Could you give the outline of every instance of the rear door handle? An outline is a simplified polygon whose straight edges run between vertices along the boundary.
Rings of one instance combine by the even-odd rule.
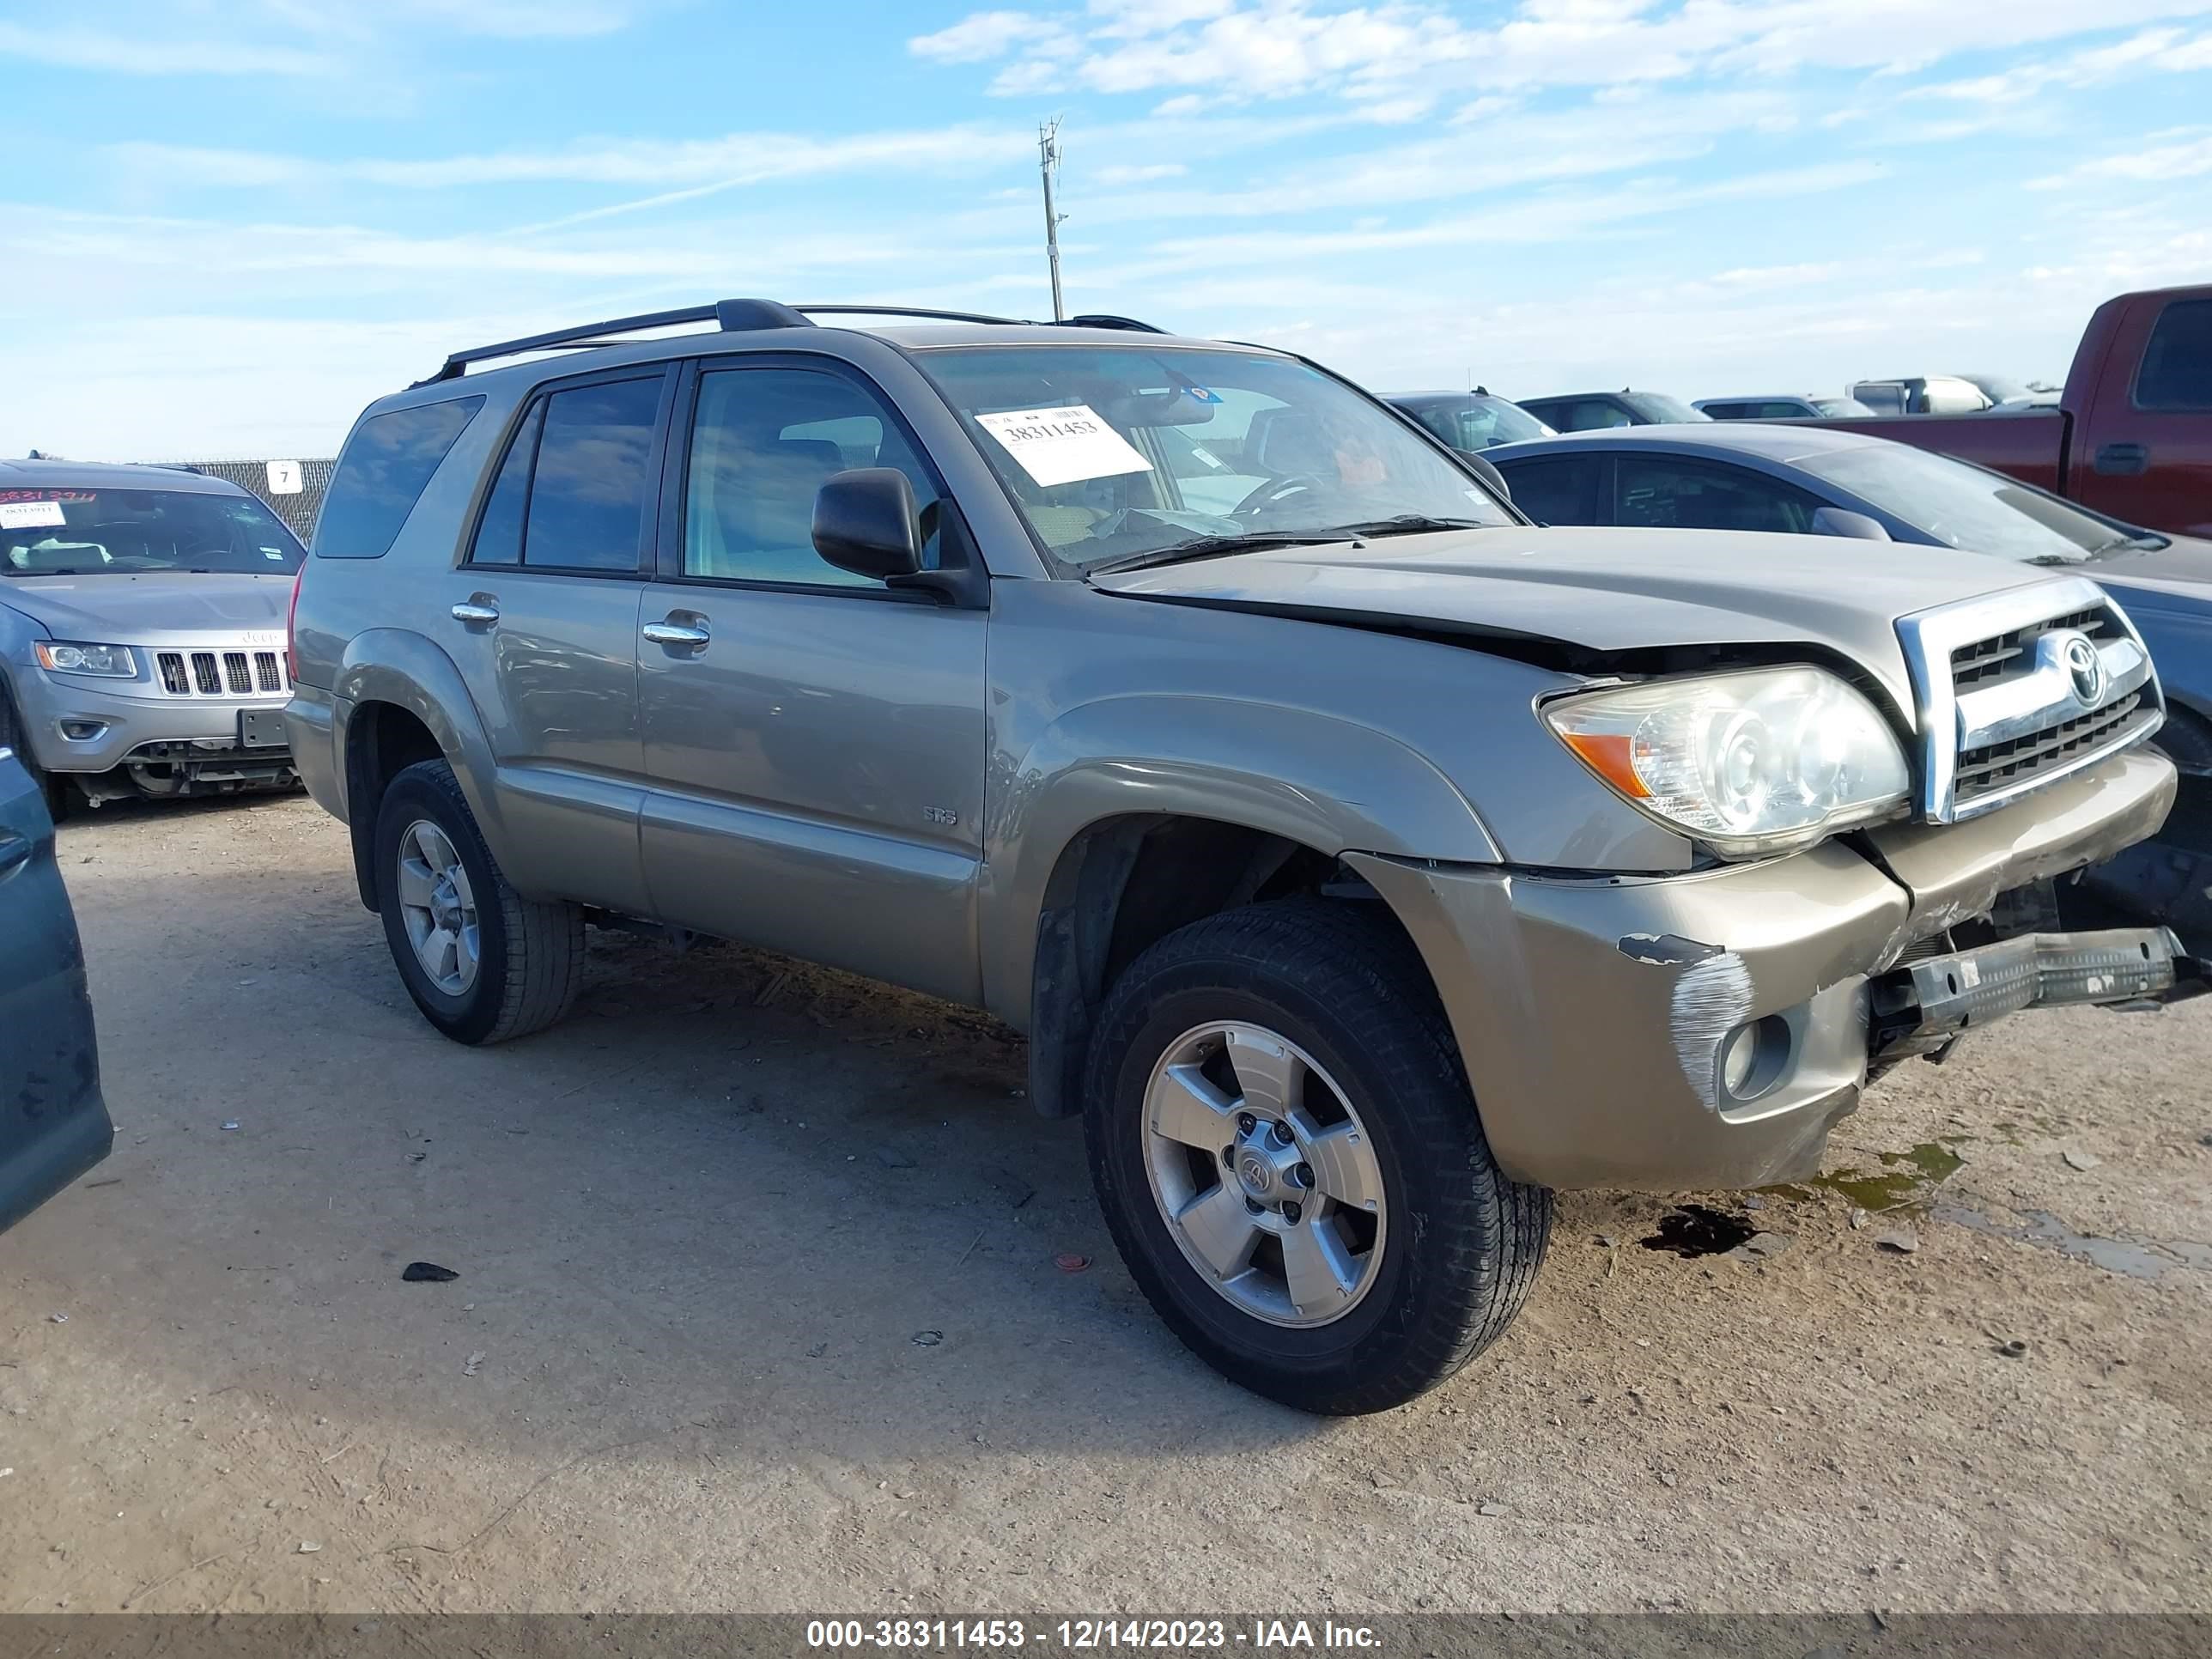
[[[679,623],[672,620],[645,623],[641,630],[642,637],[649,642],[673,649],[685,649],[694,655],[701,652],[711,642],[711,632],[704,617],[698,617],[694,623]]]
[[[2094,459],[2094,469],[2097,474],[2106,476],[2139,476],[2148,470],[2148,454],[2147,445],[2133,442],[2115,442],[2104,445],[2096,451]]]
[[[11,834],[0,835],[0,877],[4,877],[28,861],[33,849],[32,842],[27,838]]]
[[[491,601],[489,596],[477,596],[470,600],[453,605],[450,613],[455,620],[471,626],[494,624],[500,619],[500,612],[495,603]]]

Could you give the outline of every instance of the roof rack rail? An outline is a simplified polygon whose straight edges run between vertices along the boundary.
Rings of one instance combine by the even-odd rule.
[[[1027,319],[951,310],[880,304],[806,304],[792,307],[802,315],[825,314],[844,314],[887,316],[999,325],[1027,325]]]
[[[1162,334],[1168,331],[1155,325],[1127,317],[1106,313],[1084,313],[1067,319],[1062,325]]]
[[[901,317],[1007,326],[1039,326],[1028,319],[943,309],[875,304],[811,304],[795,307],[765,299],[727,299],[709,304],[676,308],[579,325],[451,353],[438,372],[415,386],[427,386],[461,377],[470,365],[543,350],[593,348],[614,343],[606,337],[685,324],[712,321],[722,332],[813,325],[812,313]],[[1160,334],[1166,331],[1130,318],[1104,313],[1087,313],[1066,319],[1060,325]]]
[[[777,301],[757,299],[731,299],[700,306],[688,307],[584,325],[452,353],[436,374],[416,385],[427,385],[460,377],[470,364],[544,349],[607,343],[599,337],[696,322],[713,321],[723,331],[813,325],[805,315]]]
[[[1063,326],[1129,331],[1159,334],[1167,331],[1128,317],[1103,313],[1087,313],[1063,319],[1058,323],[938,308],[874,304],[805,304],[793,307],[805,315],[840,314],[882,316],[1012,326]]]

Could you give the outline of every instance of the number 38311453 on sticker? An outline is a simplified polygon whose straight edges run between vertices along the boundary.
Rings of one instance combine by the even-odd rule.
[[[1049,409],[1007,411],[978,415],[977,422],[1036,483],[1043,487],[1152,471],[1151,463],[1088,405],[1078,404]]]

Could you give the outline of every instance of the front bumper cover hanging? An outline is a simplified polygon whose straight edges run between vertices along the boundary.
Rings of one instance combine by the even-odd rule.
[[[2094,932],[2031,933],[1899,966],[1870,983],[1869,1055],[1875,1061],[1941,1049],[1960,1035],[2025,1009],[2076,1005],[2179,1001],[2212,990],[2212,963],[2187,955],[2171,928],[2156,927]]]

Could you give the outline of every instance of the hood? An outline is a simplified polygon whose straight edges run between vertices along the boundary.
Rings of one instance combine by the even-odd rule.
[[[1492,638],[1550,642],[1598,655],[1678,647],[1810,647],[1854,662],[1888,690],[1901,713],[1916,706],[1894,619],[1947,603],[2049,580],[2056,573],[1943,549],[1826,538],[1673,530],[1516,526],[1381,539],[1361,545],[1291,548],[1093,577],[1100,590],[1126,596],[1346,622],[1417,625]]]
[[[145,574],[57,575],[0,578],[0,605],[26,615],[55,638],[106,643],[151,645],[208,643],[214,635],[236,643],[246,635],[275,629],[281,644],[294,577],[289,574],[160,573]]]
[[[2153,551],[2121,551],[2078,568],[2116,595],[2126,609],[2197,610],[2212,604],[2212,541],[2174,536],[2167,547]]]

